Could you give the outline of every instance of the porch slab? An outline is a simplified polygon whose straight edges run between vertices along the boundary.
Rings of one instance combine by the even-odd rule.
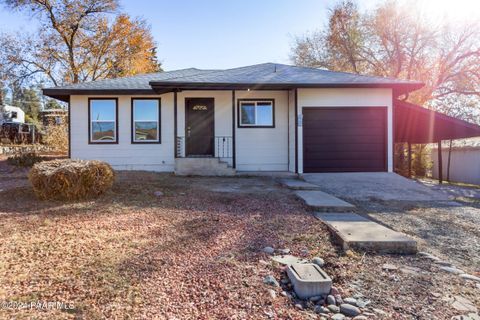
[[[417,242],[408,236],[400,232],[395,231],[357,214],[353,213],[314,213],[315,217],[325,223],[330,230],[338,239],[344,250],[352,249],[402,254],[415,254],[417,251]]]
[[[309,206],[313,208],[320,209],[335,209],[340,210],[338,209],[350,210],[356,207],[349,203],[327,193],[317,190],[301,190],[294,193],[303,200]]]
[[[319,186],[311,183],[296,179],[283,179],[279,181],[281,185],[293,190],[319,190]]]

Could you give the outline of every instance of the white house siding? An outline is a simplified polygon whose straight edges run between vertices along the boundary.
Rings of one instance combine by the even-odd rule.
[[[480,185],[480,147],[460,147],[456,148],[452,148],[450,164],[450,181]],[[438,179],[438,153],[437,149],[432,149],[431,158],[433,161],[432,173],[434,178]],[[448,147],[444,151],[442,147],[442,163],[443,179],[447,180],[448,154]]]
[[[131,144],[131,98],[140,96],[118,96],[118,144],[88,144],[88,98],[95,98],[95,96],[71,96],[70,104],[71,120],[71,157],[74,159],[94,159],[106,161],[116,169],[121,170],[174,171],[174,169],[173,108],[173,94],[165,94],[154,98],[161,97],[161,144]],[[103,97],[110,97],[115,98],[115,96],[100,96]]]
[[[236,91],[236,99],[274,99],[275,103],[275,128],[239,128],[236,122],[236,166],[238,171],[288,171],[289,166],[288,143],[288,91]]]
[[[289,172],[295,172],[295,90],[290,90],[288,93],[288,120],[289,134],[288,138],[289,148]]]
[[[301,119],[303,108],[316,107],[370,107],[387,107],[388,142],[387,153],[388,164],[387,167],[389,172],[393,172],[393,161],[392,152],[393,148],[392,111],[392,89],[356,88],[349,89],[347,88],[336,88],[334,89],[298,89],[298,114]],[[299,173],[303,173],[303,135],[301,121],[299,121],[298,132],[298,167]]]

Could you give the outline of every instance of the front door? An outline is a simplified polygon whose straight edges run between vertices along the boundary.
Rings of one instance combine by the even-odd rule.
[[[186,156],[214,156],[214,98],[187,98],[185,102],[186,116]]]

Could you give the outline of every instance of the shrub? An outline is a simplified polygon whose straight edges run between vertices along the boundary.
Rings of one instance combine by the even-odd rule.
[[[29,174],[29,179],[36,195],[39,199],[74,200],[85,199],[98,196],[110,189],[113,184],[115,176],[113,170],[109,164],[101,161],[91,160],[92,161],[63,159],[61,160],[45,161],[34,165]]]
[[[51,148],[53,151],[66,154],[68,151],[69,144],[68,137],[68,126],[65,122],[60,124],[56,125],[49,124],[51,125],[46,126],[44,134],[42,138],[43,143]]]
[[[19,152],[7,158],[7,163],[11,165],[22,167],[31,167],[35,164],[37,163],[45,160],[45,158],[40,156],[34,152],[27,152],[25,153]]]

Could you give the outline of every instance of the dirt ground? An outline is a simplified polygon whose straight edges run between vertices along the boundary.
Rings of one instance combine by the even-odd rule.
[[[480,307],[480,288],[474,283],[443,272],[420,256],[400,256],[341,252],[326,229],[290,191],[281,188],[273,178],[195,178],[143,172],[119,172],[113,189],[99,199],[67,203],[38,201],[34,196],[23,171],[2,170],[0,165],[0,302],[61,301],[69,306],[60,310],[0,308],[0,318],[89,319],[115,318],[148,319],[319,319],[318,315],[309,310],[300,310],[276,288],[277,296],[272,298],[263,280],[266,275],[274,275],[279,281],[283,271],[262,252],[262,247],[290,248],[293,255],[309,258],[320,256],[326,260],[325,268],[344,297],[362,295],[372,302],[365,310],[375,315],[374,319],[449,319],[453,316],[466,313],[454,309],[448,300],[454,295],[461,295]],[[423,249],[457,259],[461,266],[472,272],[478,272],[478,261],[471,251],[464,254],[451,253],[435,240],[425,240]],[[422,239],[421,228],[407,228],[385,218],[387,222]],[[381,267],[386,263],[398,266],[398,270],[386,271]],[[477,242],[480,235],[472,228],[469,232]],[[459,228],[467,230],[467,224],[459,223]],[[424,224],[427,228],[432,223],[429,217]],[[162,191],[164,196],[155,196],[154,191]],[[423,222],[419,212],[416,219]]]

